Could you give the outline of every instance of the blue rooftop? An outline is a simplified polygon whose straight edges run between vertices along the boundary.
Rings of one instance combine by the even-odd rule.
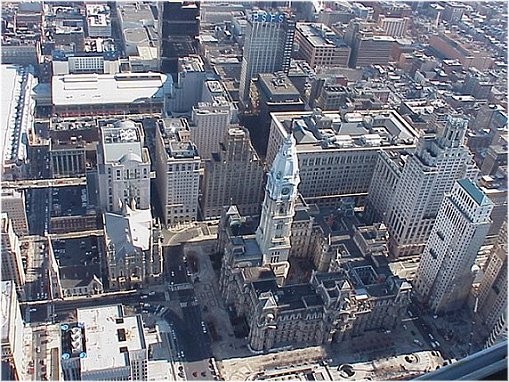
[[[461,179],[457,181],[463,189],[473,198],[475,202],[479,205],[483,204],[483,203],[485,196],[483,192],[473,183],[468,179]]]

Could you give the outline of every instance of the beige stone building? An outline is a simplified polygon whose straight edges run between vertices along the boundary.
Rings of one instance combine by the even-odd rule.
[[[200,204],[202,219],[216,219],[221,216],[224,206],[235,205],[243,216],[259,215],[263,198],[263,190],[264,176],[263,165],[250,142],[248,130],[242,127],[232,127],[227,131],[222,144],[218,144],[215,152],[211,155],[211,159],[205,161],[204,176],[202,184],[202,194]]]
[[[341,114],[316,110],[312,112],[273,113],[266,158],[268,164],[271,164],[284,138],[290,133],[294,136],[301,180],[299,187],[299,191],[309,204],[315,203],[321,206],[335,206],[345,197],[365,198],[368,192],[370,181],[374,174],[380,148],[392,152],[415,150],[418,132],[395,110],[366,110]]]

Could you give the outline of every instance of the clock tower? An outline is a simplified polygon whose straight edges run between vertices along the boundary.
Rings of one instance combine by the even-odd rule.
[[[295,141],[291,133],[284,141],[275,158],[268,176],[262,208],[260,223],[256,232],[256,240],[263,255],[263,265],[269,265],[274,271],[280,285],[284,284],[289,270],[288,258],[290,250],[291,227],[295,210],[295,203],[298,193],[297,188],[300,181]]]

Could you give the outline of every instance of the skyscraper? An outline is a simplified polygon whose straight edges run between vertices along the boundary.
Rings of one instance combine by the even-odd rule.
[[[2,188],[0,196],[1,206],[2,212],[7,213],[12,222],[15,233],[19,236],[27,235],[29,232],[28,227],[28,223],[25,205],[25,190],[19,190]]]
[[[239,98],[243,103],[248,99],[251,79],[256,77],[259,73],[272,73],[278,71],[283,71],[288,75],[295,31],[295,19],[292,15],[282,12],[268,12],[260,10],[256,10],[249,14],[241,69],[241,73],[239,89]]]
[[[176,78],[178,59],[197,52],[197,38],[199,34],[200,10],[200,1],[171,1],[162,1],[158,3],[160,35],[161,43],[160,48],[161,66],[161,70],[166,73],[170,73]]]
[[[143,147],[144,141],[144,136],[141,124],[126,119],[101,128],[101,140],[98,146],[97,155],[98,179],[100,206],[104,212],[120,212],[123,204],[130,204],[133,199],[138,209],[150,209],[150,160],[148,149]]]
[[[1,213],[1,250],[2,280],[13,280],[18,292],[22,293],[25,282],[25,275],[21,255],[20,243],[18,237],[14,231],[12,220],[9,218],[7,213]]]
[[[205,169],[203,183],[203,193],[201,201],[201,211],[203,219],[210,219],[219,218],[224,210],[224,206],[235,205],[242,216],[249,216],[258,215],[263,197],[263,178],[264,174],[263,165],[251,144],[247,129],[240,127],[232,127],[222,139],[224,143],[216,145],[216,150],[210,160],[205,161]]]
[[[262,254],[262,265],[269,265],[278,279],[278,283],[284,283],[289,270],[288,258],[290,250],[290,240],[292,223],[295,212],[295,203],[298,196],[297,188],[300,182],[295,139],[290,134],[285,139],[273,162],[272,167],[268,175],[260,222],[256,232],[256,239]]]
[[[455,183],[451,192],[443,200],[434,225],[425,248],[417,271],[415,286],[417,293],[423,301],[427,303],[434,312],[450,311],[460,308],[464,303],[471,289],[473,278],[472,268],[479,249],[483,243],[491,223],[489,216],[494,205],[484,193],[468,179],[461,179]]]
[[[508,286],[507,253],[508,249],[507,238],[507,223],[504,223],[499,234],[499,239],[483,270],[484,274],[479,287],[477,310],[482,328],[481,333],[488,337],[488,343],[494,344],[498,338],[504,331],[507,332],[507,294]]]
[[[181,223],[195,221],[198,213],[198,197],[200,174],[200,158],[196,147],[190,140],[189,126],[186,119],[169,118],[159,121],[156,129],[155,156],[157,177],[156,181],[164,224],[168,226],[174,226]]]
[[[0,282],[0,295],[2,326],[2,340],[1,344],[2,358],[2,379],[9,380],[22,380],[27,379],[26,368],[25,364],[27,356],[23,345],[24,325],[20,307],[15,288],[14,282],[10,280]]]
[[[471,155],[463,143],[467,125],[467,121],[463,119],[450,117],[443,131],[435,137],[424,136],[420,138],[415,154],[409,157],[402,170],[393,193],[385,218],[385,222],[391,235],[390,244],[391,255],[395,257],[415,255],[421,254],[433,225],[445,193],[450,192],[455,181],[462,178],[475,178],[477,172],[472,163]]]

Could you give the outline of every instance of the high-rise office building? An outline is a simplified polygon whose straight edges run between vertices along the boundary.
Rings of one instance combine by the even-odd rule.
[[[499,233],[499,240],[489,258],[483,270],[483,276],[479,288],[477,305],[476,309],[479,316],[482,327],[481,335],[488,336],[488,341],[494,343],[499,335],[507,331],[507,295],[508,285],[507,254],[508,250],[507,235],[507,221],[502,227]]]
[[[175,77],[177,70],[177,65],[178,59],[197,52],[197,38],[199,34],[200,16],[200,1],[176,1],[162,1],[158,3],[159,23],[160,32],[159,34],[161,42],[160,48],[161,66],[162,71],[166,73],[170,73]]]
[[[206,102],[200,102],[192,109],[192,123],[190,127],[191,135],[191,139],[196,146],[202,160],[212,159],[212,153],[218,152],[218,147],[227,133],[232,117],[230,103],[224,100],[217,100],[212,103]]]
[[[272,73],[278,71],[283,71],[287,74],[289,70],[295,30],[295,18],[290,14],[278,11],[274,12],[268,12],[260,10],[256,10],[248,14],[248,19],[245,43],[243,57],[241,67],[241,73],[239,89],[239,98],[244,104],[248,100],[251,80],[261,73]]]
[[[259,214],[263,195],[263,165],[251,144],[247,129],[240,127],[232,127],[228,131],[221,144],[216,146],[217,148],[210,160],[205,161],[205,168],[203,182],[202,196],[200,205],[202,217],[206,219],[213,219],[220,218],[225,206],[235,205],[242,216],[251,216]]]
[[[262,206],[260,223],[256,231],[256,240],[262,254],[262,264],[270,266],[277,278],[279,283],[284,283],[290,267],[288,260],[290,249],[291,226],[295,212],[295,205],[298,195],[297,189],[300,182],[296,143],[292,135],[288,135],[285,139],[272,164],[271,170],[268,174],[264,200]]]
[[[23,345],[23,336],[24,326],[19,303],[16,292],[14,282],[10,280],[6,281],[1,281],[0,290],[0,297],[2,325],[2,338],[1,342],[2,362],[2,380],[21,380],[28,379],[25,373],[26,366],[24,364],[26,355]]]
[[[1,226],[1,248],[2,280],[13,280],[19,293],[23,293],[23,288],[25,284],[25,274],[22,261],[21,254],[20,242],[13,228],[12,220],[9,218],[7,213],[2,213],[0,222]]]
[[[464,305],[471,288],[474,275],[471,269],[473,265],[478,252],[485,239],[491,223],[490,216],[493,204],[483,192],[468,179],[460,179],[455,183],[451,192],[445,196],[442,203],[425,248],[416,275],[415,288],[422,301],[428,304],[433,311],[438,312],[451,311],[459,308]]]
[[[393,192],[387,212],[380,211],[391,235],[390,242],[391,255],[395,257],[417,255],[421,254],[432,228],[445,193],[450,192],[455,181],[464,177],[472,179],[476,177],[477,172],[468,149],[463,143],[466,130],[467,120],[451,117],[446,126],[437,136],[422,136],[419,140],[415,154],[408,157],[404,165],[394,190],[388,188],[387,192]]]
[[[203,86],[206,79],[206,75],[204,63],[200,56],[196,55],[183,57],[178,59],[178,70],[176,83],[171,96],[168,100],[168,112],[172,114],[190,114],[192,109],[201,99]]]
[[[156,181],[160,202],[161,210],[163,214],[163,221],[166,226],[174,226],[178,224],[195,221],[198,213],[198,198],[200,175],[200,166],[201,160],[197,148],[190,140],[190,133],[188,124],[186,119],[173,118],[160,120],[156,129],[155,155],[157,176]]]
[[[137,209],[150,209],[150,159],[148,149],[143,147],[144,141],[144,135],[142,125],[129,120],[117,121],[114,125],[108,125],[101,128],[100,142],[97,151],[98,182],[100,206],[104,212],[120,212],[123,204],[130,204],[133,199]]]
[[[15,233],[19,236],[28,235],[28,222],[26,213],[25,200],[25,194],[24,190],[6,189],[5,187],[1,192],[0,196],[2,212],[7,213],[12,222]]]

